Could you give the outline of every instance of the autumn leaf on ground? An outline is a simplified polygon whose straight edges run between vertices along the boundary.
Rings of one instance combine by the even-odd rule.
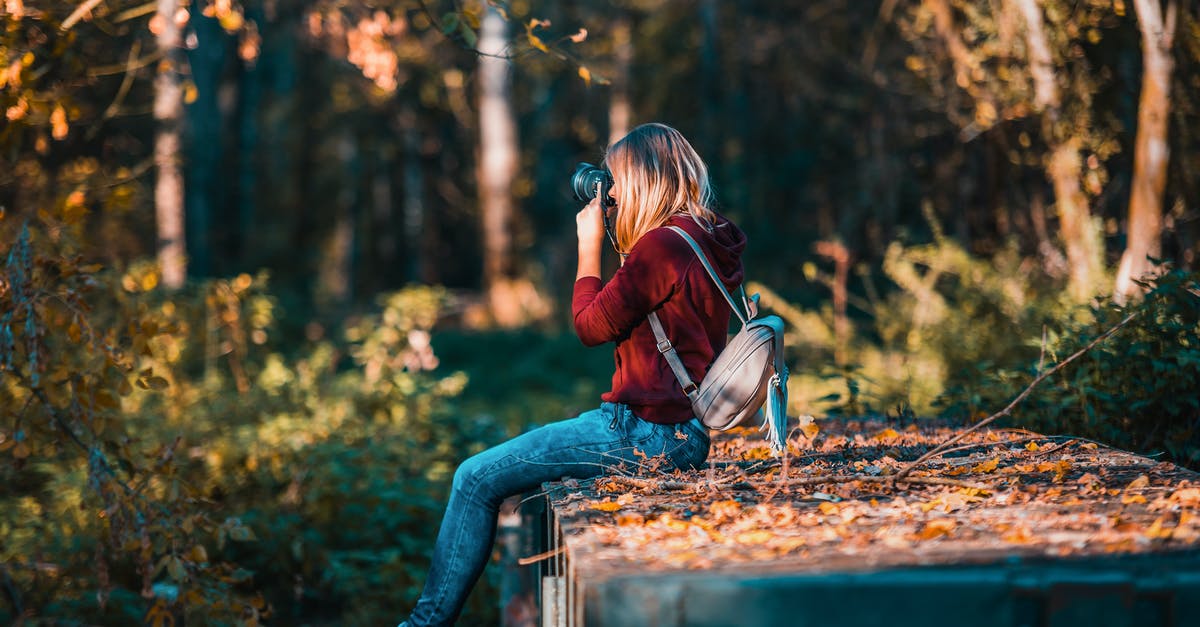
[[[820,431],[819,427],[817,426],[813,417],[809,415],[804,415],[799,417],[798,427],[805,437],[810,440],[814,438]]]
[[[872,439],[879,441],[881,441],[899,437],[900,434],[892,428],[888,428],[874,435]]]
[[[1149,487],[1149,478],[1144,474],[1140,475],[1126,486],[1125,490],[1132,490],[1143,489]]]
[[[971,473],[990,473],[996,470],[999,464],[999,458],[993,458],[993,459],[983,462],[971,468]]]
[[[1183,489],[1177,490],[1169,497],[1170,501],[1175,502],[1184,507],[1200,507],[1200,488],[1187,488]]]
[[[1025,447],[1027,450],[1032,451],[1036,451],[1040,450],[1040,449],[1039,445],[1035,442],[1029,442]]]
[[[1174,529],[1164,527],[1164,517],[1159,517],[1152,523],[1150,527],[1146,529],[1144,535],[1149,538],[1154,539],[1168,539],[1172,536]]]
[[[1016,544],[1028,544],[1034,541],[1035,538],[1031,530],[1026,525],[1017,525],[1010,528],[1001,535],[1001,540],[1005,542]]]
[[[1063,481],[1067,473],[1071,471],[1073,467],[1072,463],[1068,460],[1063,459],[1057,462],[1054,467],[1055,476],[1054,481],[1055,483],[1059,483]]]
[[[775,537],[773,533],[765,530],[755,530],[737,534],[734,539],[740,544],[757,545],[766,543]]]
[[[916,536],[917,539],[926,540],[937,538],[946,535],[950,535],[956,527],[957,523],[954,519],[946,518],[939,518],[927,522],[922,530]]]
[[[607,512],[613,512],[621,509],[622,505],[616,502],[606,499],[603,501],[590,503],[590,508],[595,510]]]

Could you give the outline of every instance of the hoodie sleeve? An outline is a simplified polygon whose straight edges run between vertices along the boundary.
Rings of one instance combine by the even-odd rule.
[[[586,346],[595,346],[627,336],[652,311],[671,297],[677,288],[690,260],[690,247],[687,256],[681,255],[680,245],[687,246],[679,237],[665,229],[657,229],[648,233],[639,240],[622,266],[606,285],[598,277],[584,277],[575,282],[572,307],[576,333]]]

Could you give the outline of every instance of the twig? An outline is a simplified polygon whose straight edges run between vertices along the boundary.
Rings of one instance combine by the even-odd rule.
[[[948,449],[941,452],[943,456],[951,453],[969,450],[975,448],[984,448],[994,446],[1009,444],[1016,444],[1031,441],[1046,439],[1051,439],[1051,436],[1036,435],[1028,437],[970,444]]]
[[[1058,451],[1068,446],[1077,440],[1070,439],[1056,446],[1039,450],[1032,455],[1032,457],[1039,457],[1054,452]]]
[[[900,483],[953,486],[994,491],[994,487],[982,484],[948,478],[923,476],[902,478],[898,477],[854,474],[852,475],[826,475],[796,479],[770,484],[774,486],[783,486],[790,487],[857,482],[884,484]],[[612,477],[617,481],[635,487],[646,489],[656,489],[670,491],[691,489],[701,487],[701,483],[682,481],[652,481],[629,477]],[[753,488],[753,484],[745,483]],[[745,482],[738,482],[734,486]]]
[[[1003,409],[980,421],[966,430],[962,431],[926,453],[916,460],[910,463],[895,476],[895,480],[899,482],[909,475],[912,471],[928,460],[941,455],[951,445],[962,440],[966,436],[1000,418],[1011,414],[1012,410],[1031,393],[1034,388],[1044,380],[1058,371],[1112,335],[1129,322],[1137,315],[1136,311],[1127,316],[1121,321],[1097,337],[1088,344],[1050,369],[1040,374],[1015,398]]]
[[[60,30],[65,32],[69,30],[81,19],[100,3],[103,0],[85,0],[61,23]]]
[[[519,558],[516,563],[521,566],[524,566],[555,557],[560,554],[565,550],[565,545],[561,545],[554,549],[530,556]]]

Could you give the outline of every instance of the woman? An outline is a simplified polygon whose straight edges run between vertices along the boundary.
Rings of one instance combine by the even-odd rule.
[[[615,341],[615,368],[611,390],[601,396],[601,406],[572,419],[546,425],[467,459],[457,470],[424,591],[406,624],[412,627],[453,624],[487,561],[495,535],[499,505],[505,498],[538,488],[541,483],[566,477],[589,478],[602,474],[606,468],[637,466],[647,456],[662,455],[678,469],[696,468],[706,460],[710,441],[658,347],[646,316],[654,310],[694,381],[699,381],[725,342],[731,309],[685,240],[665,226],[680,226],[699,243],[731,292],[742,283],[741,253],[746,242],[743,232],[713,211],[707,167],[681,133],[660,123],[639,126],[610,148],[605,160],[614,180],[610,195],[616,201],[614,237],[624,263],[606,285],[600,279],[604,208],[597,197],[577,214],[578,268],[573,300],[574,325],[579,338],[589,347]]]

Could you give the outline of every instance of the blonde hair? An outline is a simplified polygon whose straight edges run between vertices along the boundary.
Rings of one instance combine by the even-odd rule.
[[[716,216],[711,208],[712,196],[707,167],[687,140],[676,130],[661,123],[649,123],[637,127],[609,148],[604,161],[616,184],[617,213],[613,228],[619,252],[627,254],[644,234],[667,223],[672,216],[686,213],[710,232]]]

